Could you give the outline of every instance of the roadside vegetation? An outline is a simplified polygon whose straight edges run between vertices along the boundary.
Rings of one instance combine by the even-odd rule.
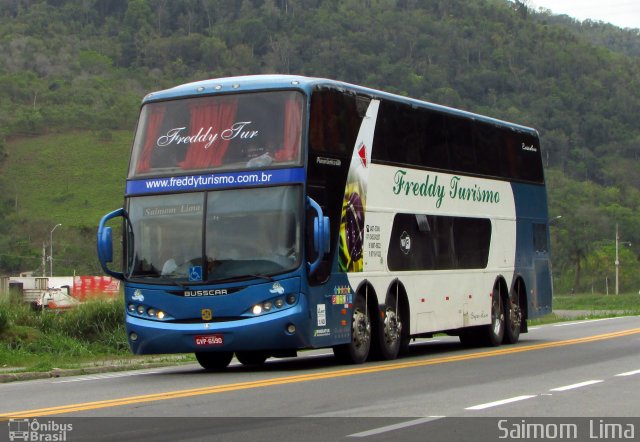
[[[130,354],[126,340],[123,317],[125,307],[121,296],[114,300],[94,300],[83,303],[76,309],[61,312],[35,310],[15,296],[10,296],[0,301],[0,370],[17,371],[50,371],[56,368],[61,369],[103,365],[115,360],[126,366],[134,365],[144,359]],[[640,294],[604,295],[578,294],[554,297],[554,310],[585,311],[577,319],[596,318],[624,315],[640,315]],[[531,321],[531,326],[575,319],[553,313],[543,318]],[[192,356],[186,355],[182,360],[190,360]]]
[[[100,274],[94,243],[97,224],[103,214],[122,206],[128,157],[141,98],[147,93],[189,81],[233,75],[287,73],[332,78],[430,101],[533,127],[540,132],[549,199],[554,286],[561,293],[606,292],[614,276],[616,225],[619,233],[620,288],[637,292],[640,287],[640,132],[637,117],[640,110],[640,50],[638,29],[621,29],[605,23],[581,22],[533,8],[526,0],[351,1],[307,0],[253,0],[249,1],[191,0],[9,0],[0,3],[0,276],[30,271],[43,274],[43,250],[54,242],[56,274]],[[50,234],[56,224],[63,226]]]
[[[554,297],[554,302],[553,306],[554,310],[581,310],[596,313],[603,311],[623,312],[628,315],[640,315],[640,294],[636,293],[611,295],[591,294],[581,294],[561,296]]]
[[[57,368],[71,368],[83,363],[91,363],[106,359],[129,357],[129,352],[125,335],[123,316],[125,312],[121,296],[116,300],[95,300],[83,303],[77,308],[67,311],[47,311],[35,310],[15,296],[10,296],[7,300],[0,302],[0,368],[21,367],[28,371],[47,371]]]

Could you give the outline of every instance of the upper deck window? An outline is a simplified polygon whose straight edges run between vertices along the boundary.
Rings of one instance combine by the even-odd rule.
[[[304,96],[300,92],[280,91],[203,97],[152,103],[146,104],[142,109],[133,148],[129,176],[179,174],[184,171],[251,169],[270,167],[281,165],[301,165],[301,145]]]

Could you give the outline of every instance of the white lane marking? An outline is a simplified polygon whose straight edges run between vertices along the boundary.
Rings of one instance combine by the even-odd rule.
[[[618,374],[614,375],[619,377],[622,376],[630,376],[640,374],[640,369],[638,370],[636,370],[623,373]]]
[[[470,407],[465,408],[465,410],[481,410],[489,408],[503,405],[532,398],[536,397],[538,395],[524,395],[506,399],[492,402],[483,404],[481,404]]]
[[[51,382],[55,384],[60,383],[66,383],[87,381],[114,378],[124,377],[135,376],[160,373],[159,371],[144,371],[146,372],[132,373],[113,373],[100,375],[86,376],[70,379],[58,380]]]
[[[346,437],[366,437],[409,427],[426,423],[444,418],[446,416],[427,416],[429,417],[422,418],[400,423],[369,430],[362,432],[349,435]]]
[[[620,316],[618,317],[605,318],[597,319],[587,320],[575,322],[556,324],[552,325],[555,327],[564,327],[568,326],[579,325],[587,323],[599,322],[603,321],[607,321],[617,319],[621,319],[625,317]]]
[[[587,381],[575,384],[550,389],[550,391],[557,391],[555,392],[565,391],[595,384],[600,383],[605,381],[602,380],[591,380]]]

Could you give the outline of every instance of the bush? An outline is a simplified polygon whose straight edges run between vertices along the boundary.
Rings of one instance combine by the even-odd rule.
[[[79,307],[65,313],[59,317],[58,325],[60,331],[72,337],[89,342],[101,341],[104,336],[123,328],[124,308],[123,300],[96,300],[83,303]]]

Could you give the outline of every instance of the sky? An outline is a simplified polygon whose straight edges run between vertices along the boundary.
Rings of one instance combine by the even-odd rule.
[[[640,0],[529,0],[530,7],[537,11],[541,7],[551,10],[555,15],[565,14],[575,18],[581,21],[588,19],[606,22],[624,28],[640,28]]]

